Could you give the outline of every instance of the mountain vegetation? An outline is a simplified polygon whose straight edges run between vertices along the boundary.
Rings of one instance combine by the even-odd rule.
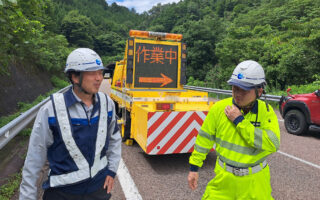
[[[188,58],[187,77],[192,81],[196,80],[204,82],[208,86],[216,88],[227,88],[226,80],[230,77],[233,69],[239,62],[249,59],[258,61],[265,69],[269,88],[273,89],[284,90],[290,85],[302,85],[314,82],[319,82],[320,56],[320,1],[308,0],[183,0],[178,3],[157,5],[147,12],[139,14],[133,9],[128,9],[114,3],[109,5],[103,0],[0,0],[0,44],[0,74],[8,74],[8,67],[10,62],[31,62],[37,67],[55,74],[62,73],[68,53],[78,47],[89,47],[101,54],[104,65],[122,59],[125,47],[125,42],[130,29],[146,30],[162,32],[181,33],[188,48]]]

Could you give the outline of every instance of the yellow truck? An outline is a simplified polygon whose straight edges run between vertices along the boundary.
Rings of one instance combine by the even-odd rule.
[[[146,154],[153,155],[181,153],[192,152],[196,136],[207,114],[212,103],[208,102],[208,93],[184,89],[183,86],[186,82],[186,57],[187,53],[186,44],[181,42],[182,34],[175,34],[134,30],[130,30],[129,37],[126,44],[126,48],[123,60],[116,62],[113,67],[109,67],[112,72],[111,90],[110,95],[116,104],[117,114],[119,118],[118,123],[121,124],[121,132],[123,140],[127,145],[131,145],[134,139],[139,144]]]

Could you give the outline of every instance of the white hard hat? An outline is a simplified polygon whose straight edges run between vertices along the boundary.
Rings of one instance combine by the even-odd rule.
[[[250,60],[246,60],[238,64],[234,70],[233,73],[228,81],[228,84],[237,86],[245,90],[250,90],[256,87],[264,87],[266,84],[264,71],[261,65],[255,61]]]
[[[103,69],[105,69],[103,65],[102,61],[99,55],[94,51],[88,48],[78,48],[71,52],[67,58],[66,67],[64,71],[65,73],[71,71],[95,71]]]

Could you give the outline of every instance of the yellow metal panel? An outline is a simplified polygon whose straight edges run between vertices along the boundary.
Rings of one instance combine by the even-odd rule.
[[[123,66],[122,62],[116,62],[115,70],[114,71],[112,81],[112,86],[114,86],[115,87],[117,82],[120,82],[122,85],[123,81],[123,76],[124,64]]]
[[[209,105],[208,96],[207,92],[201,92],[189,90],[185,92],[172,92],[152,91],[148,90],[144,91],[133,91],[127,90],[126,92],[122,92],[119,90],[115,90],[122,96],[117,96],[113,94],[110,97],[120,104],[122,104],[122,100],[123,101],[128,111],[130,111],[133,105],[141,105],[143,104],[150,105],[152,106],[143,109],[148,109],[151,111],[156,111],[156,103],[170,103],[175,105],[173,110],[178,111],[206,111]]]
[[[119,104],[121,104],[122,99],[119,97],[111,93],[110,94],[111,99],[118,103]]]
[[[136,141],[145,152],[146,152],[147,140],[147,130],[148,114],[148,110],[143,107],[143,105],[134,105],[132,109],[131,116],[131,137],[135,139]]]

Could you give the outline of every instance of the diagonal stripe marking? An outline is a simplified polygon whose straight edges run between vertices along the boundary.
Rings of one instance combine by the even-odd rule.
[[[177,123],[186,113],[187,112],[176,112],[178,113],[174,119],[166,126],[162,132],[161,131],[159,135],[157,135],[157,136],[147,147],[147,153],[151,152],[156,146],[166,135]]]
[[[183,151],[182,151],[193,138],[195,138],[198,132],[198,130],[194,128],[191,132],[180,144],[173,152],[174,153],[188,153]],[[194,144],[194,142],[192,146],[193,148]],[[190,148],[189,146],[188,150]]]
[[[148,136],[152,135],[152,134],[163,122],[170,114],[170,112],[159,112],[160,116],[161,115],[150,127],[148,132]]]
[[[198,111],[196,112],[202,120],[203,121],[205,119],[208,112],[201,112],[203,111],[200,112]]]
[[[191,148],[186,152],[191,152],[189,153],[193,152],[194,148],[194,145],[191,146]],[[193,144],[195,143],[195,139],[194,137],[191,141]],[[187,147],[187,146],[186,145],[186,147]]]
[[[164,112],[154,112],[154,113],[151,118],[148,118],[148,125],[147,123],[148,127],[151,127],[156,120],[158,120],[159,116],[160,118],[161,116]]]
[[[179,129],[174,135],[171,139],[168,140],[168,141],[161,149],[158,153],[159,154],[166,154],[170,153],[189,135],[193,128],[200,129],[200,127],[203,121],[197,114],[196,112],[193,112],[186,122],[180,121],[179,124],[183,124]]]
[[[202,125],[195,121],[187,128],[186,132],[188,132],[188,134],[184,134],[185,136],[185,138],[183,140],[179,141],[173,145],[171,146],[174,148],[173,150],[172,149],[172,153],[175,148],[176,149],[180,144],[181,143],[183,143],[189,135],[190,134],[193,132],[193,128],[194,129],[196,130],[195,137],[197,136],[199,129],[200,131],[201,126]],[[186,149],[183,149],[181,153],[183,152],[185,153],[188,152],[184,150]],[[181,147],[183,148],[185,147]]]
[[[167,136],[167,140],[166,138],[162,139],[167,143],[156,153],[159,154],[164,154],[177,139],[181,136],[194,120],[194,115],[195,115],[194,111],[190,116],[187,115],[191,113],[189,111],[184,117],[185,119],[180,120],[175,127],[178,128],[179,128],[176,132],[173,128],[170,132],[172,132],[173,135],[169,134]],[[178,127],[180,126],[180,128]]]
[[[170,113],[168,117],[160,124],[158,126],[152,133],[148,132],[150,131],[148,130],[147,146],[155,140],[158,136],[167,126],[178,114],[180,112],[170,112],[172,113],[168,112]]]
[[[152,118],[155,113],[156,115],[156,112],[148,112],[148,120]]]
[[[165,145],[168,141],[173,138],[175,133],[176,134],[183,124],[189,119],[192,114],[192,112],[183,112],[185,113],[183,117],[177,121],[177,122],[165,135],[158,143],[157,146],[161,147],[159,148],[161,149],[156,148],[152,149],[151,152],[153,154],[157,154]]]

